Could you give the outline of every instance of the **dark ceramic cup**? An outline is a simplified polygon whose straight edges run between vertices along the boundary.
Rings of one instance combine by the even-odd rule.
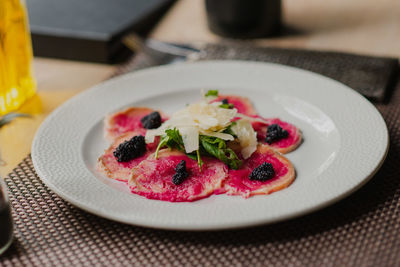
[[[208,25],[211,31],[222,36],[234,38],[259,38],[277,35],[279,33],[281,25],[281,0],[205,0]]]

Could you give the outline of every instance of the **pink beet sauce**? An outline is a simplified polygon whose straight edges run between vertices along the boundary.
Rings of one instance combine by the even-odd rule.
[[[182,154],[183,155],[173,155],[162,157],[156,160],[147,160],[141,165],[134,169],[136,176],[136,182],[139,186],[132,186],[131,189],[133,193],[141,195],[147,198],[174,202],[189,201],[197,200],[208,196],[213,193],[215,185],[221,184],[226,175],[226,166],[222,163],[213,159],[203,159],[205,163],[201,172],[198,166],[197,162]],[[178,185],[172,184],[172,178],[175,173],[175,167],[181,160],[185,160],[187,169],[189,173],[189,177],[182,183]]]
[[[251,157],[247,159],[239,170],[229,170],[228,178],[224,183],[240,192],[248,192],[252,191],[269,184],[283,176],[287,174],[288,170],[287,166],[283,163],[277,159],[276,155],[272,152],[260,153],[256,151],[252,155]],[[264,182],[258,181],[253,181],[249,179],[249,176],[253,170],[264,162],[272,163],[276,175],[271,179]]]
[[[266,134],[267,128],[267,126],[273,124],[277,124],[283,128],[283,129],[288,131],[289,135],[288,137],[275,142],[270,145],[271,147],[280,148],[285,148],[290,146],[298,142],[300,137],[297,132],[297,128],[293,125],[289,123],[282,121],[281,120],[277,118],[272,118],[274,119],[264,119],[269,122],[267,124],[260,122],[253,122],[252,124],[253,128],[257,133],[257,138],[259,142],[265,143]]]

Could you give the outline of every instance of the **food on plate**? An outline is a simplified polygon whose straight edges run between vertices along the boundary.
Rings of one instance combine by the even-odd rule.
[[[152,109],[144,107],[131,107],[121,111],[117,112],[106,117],[105,122],[105,137],[110,141],[112,141],[119,136],[123,134],[131,131],[135,131],[139,134],[145,135],[147,129],[153,129],[159,127],[166,118],[164,115]]]
[[[155,152],[157,145],[157,139],[154,143],[146,144],[145,147],[145,151],[143,151],[143,147],[139,149],[141,154],[137,154],[137,151],[133,149],[134,153],[128,153],[131,158],[129,160],[126,155],[122,154],[124,150],[117,150],[122,145],[127,143],[129,147],[129,141],[135,138],[142,136],[144,142],[143,136],[141,135],[142,131],[138,130],[134,131],[125,133],[115,139],[109,148],[105,150],[103,154],[98,160],[97,165],[97,169],[108,177],[114,179],[122,181],[128,181],[131,175],[132,169],[145,159],[151,154]],[[136,158],[131,156],[136,153]]]
[[[167,147],[185,152],[191,158],[196,159],[200,168],[202,164],[202,156],[211,156],[220,160],[230,167],[236,169],[240,167],[241,161],[234,151],[227,146],[227,142],[235,140],[234,134],[231,129],[237,122],[233,121],[237,115],[237,110],[220,107],[221,103],[217,102],[210,103],[204,100],[196,103],[191,104],[171,115],[170,119],[164,122],[160,128],[146,131],[146,142],[151,144],[156,136],[160,136],[160,142],[155,155],[157,159],[157,151],[163,147]],[[250,124],[249,127],[251,129],[254,141],[253,143],[248,143],[243,149],[251,150],[251,145],[255,151],[256,142],[255,133]]]
[[[249,116],[253,116],[257,115],[256,109],[255,108],[251,102],[247,97],[231,95],[218,95],[213,101],[217,102],[221,102],[223,106],[229,108],[229,107],[234,108],[236,108],[238,113],[243,114]]]
[[[200,101],[185,106],[168,117],[157,111],[143,107],[132,107],[108,116],[105,121],[106,137],[113,143],[98,160],[98,169],[108,177],[126,182],[133,193],[147,198],[174,202],[193,201],[215,194],[240,195],[245,198],[255,195],[272,193],[290,185],[295,178],[295,171],[292,163],[281,154],[290,152],[298,147],[302,139],[300,130],[293,125],[277,118],[266,119],[259,116],[248,98],[234,95],[219,95],[217,90],[209,90]]]
[[[268,194],[285,188],[291,184],[295,178],[295,171],[293,166],[288,159],[283,156],[266,145],[260,144],[255,152],[249,158],[245,160],[242,167],[237,170],[230,169],[228,173],[228,177],[224,182],[224,187],[228,195],[240,195],[246,198],[253,195],[264,194]]]
[[[137,166],[133,168],[132,175],[129,181],[129,185],[133,193],[144,196],[150,199],[155,199],[175,202],[192,201],[206,197],[212,194],[217,190],[221,189],[223,180],[226,178],[228,169],[224,163],[214,158],[204,157],[201,170],[196,160],[190,158],[182,152],[175,150],[164,149],[159,151],[157,159],[154,154]]]
[[[301,132],[297,127],[292,124],[283,121],[278,118],[267,119],[259,118],[252,122],[253,129],[257,132],[257,140],[261,143],[269,145],[270,147],[283,154],[288,153],[294,150],[301,144],[302,140],[302,136]]]

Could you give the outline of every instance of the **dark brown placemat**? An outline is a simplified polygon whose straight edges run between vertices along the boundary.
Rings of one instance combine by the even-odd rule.
[[[281,64],[300,68],[321,74],[341,82],[356,90],[371,100],[381,102],[390,97],[391,91],[394,87],[397,76],[399,62],[397,58],[381,57],[371,56],[329,51],[320,51],[300,49],[293,49],[273,47],[257,47],[243,42],[239,44],[237,43],[213,44],[204,44],[196,45],[203,51],[191,60],[223,60],[227,59],[260,61]],[[116,75],[160,64],[159,62],[145,54],[140,53],[125,64],[120,67],[115,74]]]
[[[91,265],[128,266],[134,265],[177,266],[181,265],[210,266],[342,266],[400,266],[400,170],[398,166],[400,161],[400,82],[388,103],[376,105],[388,125],[391,143],[387,159],[378,173],[361,189],[346,199],[323,210],[292,220],[271,225],[239,230],[211,232],[181,232],[156,230],[126,225],[107,220],[85,212],[64,201],[42,183],[34,170],[30,155],[5,179],[9,187],[15,225],[15,239],[9,250],[0,257],[0,266],[73,266]]]

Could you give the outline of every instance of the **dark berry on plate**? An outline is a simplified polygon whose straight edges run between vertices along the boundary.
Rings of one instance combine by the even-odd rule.
[[[221,100],[222,104],[226,104],[225,105],[229,104],[228,99],[224,98],[226,99],[223,99]]]
[[[272,143],[288,137],[289,135],[288,131],[283,129],[277,124],[272,124],[267,127],[267,135],[265,140],[268,144],[272,144]]]
[[[175,168],[175,173],[172,178],[172,182],[176,185],[178,185],[182,183],[189,175],[186,168],[186,162],[183,160],[181,160],[177,165]]]
[[[255,168],[249,176],[250,180],[261,181],[266,181],[272,178],[275,174],[274,168],[273,167],[271,163],[264,162],[264,163]]]
[[[162,122],[161,117],[159,112],[153,112],[145,116],[141,119],[142,126],[147,129],[154,129],[160,127],[160,126]]]
[[[138,157],[142,156],[146,151],[146,146],[145,139],[143,136],[139,135],[135,136],[129,140],[125,141],[119,145],[113,153],[114,157],[116,158],[118,162],[127,162]]]

